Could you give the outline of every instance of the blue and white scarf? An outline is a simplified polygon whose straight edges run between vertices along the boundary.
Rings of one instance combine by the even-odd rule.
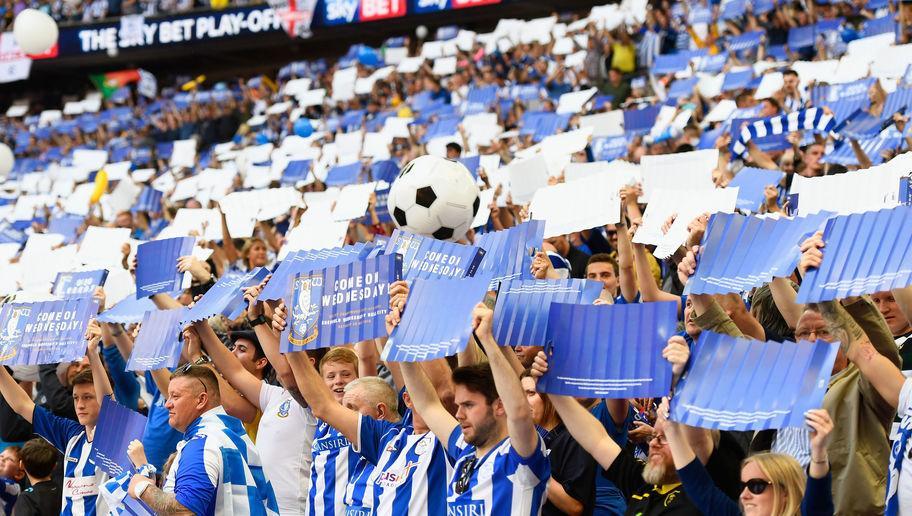
[[[747,154],[747,145],[750,140],[771,135],[787,134],[795,131],[808,130],[819,133],[830,133],[835,126],[835,121],[832,115],[826,114],[822,108],[810,108],[757,121],[742,127],[737,140],[732,147],[733,154],[740,156]]]

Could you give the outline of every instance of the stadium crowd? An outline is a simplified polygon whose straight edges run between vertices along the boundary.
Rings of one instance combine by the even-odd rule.
[[[258,299],[266,281],[245,289],[243,315],[196,321],[183,328],[180,364],[174,370],[125,371],[141,328],[138,320],[88,323],[84,360],[0,369],[0,480],[0,505],[6,514],[132,514],[138,499],[158,514],[789,514],[901,514],[912,511],[910,384],[901,372],[912,357],[912,287],[807,305],[796,302],[797,286],[826,260],[826,241],[816,232],[793,249],[797,270],[741,295],[681,294],[697,268],[710,214],[697,205],[684,244],[666,260],[635,239],[649,207],[636,180],[619,182],[620,222],[547,238],[535,246],[528,274],[538,280],[582,277],[602,283],[598,304],[676,303],[680,330],[661,351],[678,382],[703,331],[773,341],[819,340],[841,343],[821,408],[805,413],[806,427],[751,432],[696,428],[669,419],[669,399],[577,399],[535,390],[550,364],[542,346],[501,346],[493,337],[493,309],[481,302],[472,312],[473,341],[457,356],[422,362],[382,361],[386,337],[316,351],[279,353],[288,312],[283,303]],[[161,311],[190,305],[226,275],[274,267],[295,242],[293,233],[310,231],[327,192],[368,180],[392,183],[403,164],[427,153],[463,160],[489,194],[488,217],[462,240],[470,245],[481,234],[513,228],[529,219],[529,207],[510,186],[510,163],[541,152],[548,160],[548,185],[564,184],[569,163],[611,162],[616,174],[636,173],[643,157],[714,149],[713,183],[722,189],[754,168],[783,171],[781,180],[763,185],[752,212],[786,217],[795,178],[830,176],[872,168],[910,150],[908,59],[886,50],[909,41],[908,10],[902,2],[629,2],[551,19],[503,23],[485,36],[444,26],[433,40],[391,38],[378,50],[358,44],[341,58],[291,63],[276,74],[205,86],[201,79],[182,79],[149,98],[128,84],[101,99],[99,108],[4,116],[0,132],[17,157],[2,197],[3,288],[8,302],[47,299],[51,281],[24,249],[33,235],[63,234],[57,249],[73,244],[92,226],[130,228],[130,239],[117,258],[131,284],[136,243],[161,236],[196,235],[207,253],[182,257],[175,268],[192,276],[192,284],[178,295],[155,294],[150,301]],[[179,224],[182,211],[217,208],[229,193],[281,187],[303,192],[305,202],[259,221],[246,236],[233,235],[228,214],[196,226]],[[143,436],[126,450],[134,469],[112,479],[90,457],[102,400],[107,397],[149,417]],[[344,244],[385,240],[395,227],[379,189],[369,197],[365,216],[348,222]],[[411,284],[401,281],[391,284],[387,332],[392,332],[409,309]],[[99,183],[111,197],[123,181],[136,187],[128,208],[88,198]],[[95,289],[101,313],[134,294]],[[547,139],[586,130],[584,142],[554,151]],[[80,151],[105,151],[104,163],[94,167],[79,160]],[[67,20],[81,15],[66,1],[50,9]],[[757,120],[777,120],[763,135],[748,129]],[[106,14],[114,15],[113,1],[85,6]],[[126,163],[126,170],[116,177],[110,164]],[[583,102],[572,106],[573,95],[589,91]],[[7,14],[22,6],[7,1]]]
[[[230,2],[223,0],[215,0],[208,2],[189,0],[99,0],[17,1],[9,0],[0,4],[0,31],[11,27],[14,19],[23,9],[30,8],[41,10],[62,24],[89,23],[131,15],[151,16],[187,12],[196,9],[221,9],[228,6]],[[239,1],[230,3],[232,5],[249,5],[256,2]]]

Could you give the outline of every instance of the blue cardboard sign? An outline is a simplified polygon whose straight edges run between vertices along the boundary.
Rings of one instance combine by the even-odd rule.
[[[147,312],[143,318],[141,327],[126,367],[127,371],[150,371],[165,368],[173,368],[178,365],[182,346],[180,320],[186,315],[188,308],[182,308],[166,310],[154,310]]]
[[[116,402],[110,396],[105,396],[102,401],[90,454],[90,459],[110,476],[115,477],[133,469],[131,462],[127,454],[127,449],[130,442],[134,440],[142,440],[147,421],[147,417]]]
[[[177,267],[178,257],[191,255],[195,241],[195,237],[177,237],[145,242],[140,244],[137,249],[136,286],[136,298],[148,297],[161,293],[177,292],[181,289],[182,281],[185,273],[178,272]]]
[[[546,342],[550,307],[554,303],[591,304],[598,298],[603,286],[600,282],[581,279],[533,280],[510,280],[502,283],[496,301],[494,319],[494,336],[499,344],[512,346],[525,345],[543,346]]]
[[[26,303],[6,303],[0,310],[0,365],[40,365],[79,360],[85,355],[86,346],[85,333],[86,327],[90,319],[97,314],[98,306],[96,301],[88,297],[74,299]]]
[[[64,299],[69,299],[83,297],[91,297],[97,287],[103,286],[108,274],[107,270],[103,269],[101,270],[75,272],[60,272],[55,279],[52,289],[53,294]]]
[[[385,254],[400,254],[403,258],[403,279],[410,280],[420,278],[457,278],[473,276],[481,263],[485,255],[485,250],[479,247],[438,240],[431,237],[412,234],[397,228],[390,239],[385,250]]]

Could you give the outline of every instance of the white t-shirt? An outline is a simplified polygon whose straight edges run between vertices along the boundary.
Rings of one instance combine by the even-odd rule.
[[[272,485],[281,515],[306,515],[312,458],[312,443],[317,423],[310,411],[301,406],[285,389],[262,382],[259,405],[262,409],[262,416],[258,425],[256,446],[262,460],[265,475]]]

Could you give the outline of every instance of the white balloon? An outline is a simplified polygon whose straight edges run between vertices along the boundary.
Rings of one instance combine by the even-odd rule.
[[[15,18],[13,30],[14,37],[20,48],[27,54],[38,54],[48,51],[58,40],[58,28],[56,23],[50,16],[43,12],[35,9],[24,9]]]
[[[418,25],[420,26],[416,27],[415,33],[416,35],[419,39],[423,39],[427,37],[428,33],[428,29],[427,27],[423,25]]]
[[[14,156],[12,150],[7,145],[0,143],[0,179],[7,177],[13,168],[14,160]]]

